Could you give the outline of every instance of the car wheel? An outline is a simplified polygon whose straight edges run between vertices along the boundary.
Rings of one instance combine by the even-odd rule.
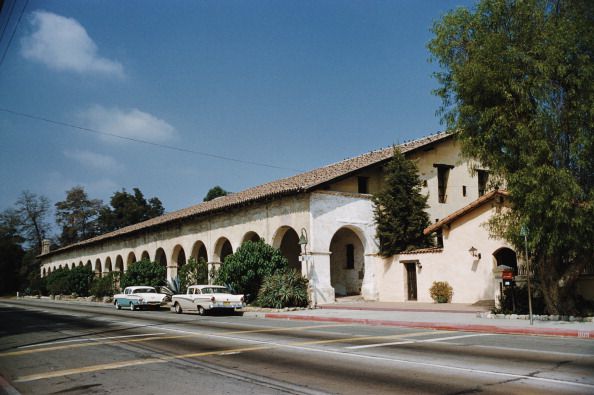
[[[117,299],[114,304],[116,309],[119,310],[121,309],[121,307],[117,301]]]
[[[206,312],[204,308],[202,306],[198,306],[197,309],[198,315],[203,316],[204,316]]]
[[[132,311],[136,310],[136,306],[132,303],[130,303],[130,310]]]
[[[174,307],[175,313],[180,314],[181,314],[183,310],[182,310],[181,306],[177,303],[175,303]]]

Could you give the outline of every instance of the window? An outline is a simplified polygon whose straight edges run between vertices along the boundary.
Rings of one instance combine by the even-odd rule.
[[[436,243],[437,247],[443,248],[444,245],[443,240],[443,232],[441,228],[436,231]]]
[[[466,186],[462,186],[462,194],[464,197],[468,195],[467,194]]]
[[[349,269],[354,269],[354,245],[352,244],[347,244],[346,247],[346,268]]]
[[[489,177],[488,171],[482,170],[477,170],[478,184],[478,189],[479,197],[484,195],[486,192],[488,181],[488,175]]]
[[[368,188],[368,182],[369,178],[367,177],[358,177],[358,193],[366,194],[369,193]]]
[[[433,167],[437,168],[438,172],[438,203],[446,203],[447,197],[446,193],[447,189],[447,184],[450,170],[455,166],[444,164],[433,164]]]

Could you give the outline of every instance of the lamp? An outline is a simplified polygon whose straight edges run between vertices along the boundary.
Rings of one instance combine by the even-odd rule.
[[[471,246],[471,247],[468,251],[471,255],[473,257],[478,257],[478,259],[481,259],[481,254],[477,252],[479,251],[473,246]]]
[[[300,245],[302,255],[304,255],[307,253],[306,248],[306,247],[308,243],[307,233],[305,228],[302,228],[301,230],[301,234],[299,238],[298,244]]]

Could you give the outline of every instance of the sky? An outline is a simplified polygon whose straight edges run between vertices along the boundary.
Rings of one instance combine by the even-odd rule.
[[[83,185],[90,198],[100,198],[106,203],[116,190],[139,188],[147,198],[158,197],[168,213],[200,202],[212,186],[219,185],[232,193],[445,129],[436,113],[441,101],[430,92],[438,86],[432,75],[439,66],[430,62],[427,48],[433,23],[449,10],[474,4],[473,0],[313,1],[137,1],[5,0],[0,16],[0,211],[12,207],[24,189],[48,197],[52,204],[65,198],[67,189]]]

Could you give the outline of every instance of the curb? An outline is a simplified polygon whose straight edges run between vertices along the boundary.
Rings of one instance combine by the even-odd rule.
[[[0,376],[0,394],[5,395],[21,395],[4,377]]]
[[[414,312],[446,313],[471,314],[483,313],[487,311],[484,310],[468,310],[468,311],[448,309],[441,310],[437,309],[430,309],[408,308],[399,308],[377,307],[368,307],[346,306],[319,305],[318,308],[324,310],[347,310],[380,311],[391,311]]]
[[[550,336],[563,337],[571,337],[585,339],[594,339],[594,330],[561,329],[549,328],[519,328],[491,325],[465,324],[454,324],[427,322],[395,321],[385,320],[363,319],[332,317],[326,317],[299,315],[269,313],[264,315],[264,318],[271,319],[280,319],[310,321],[321,322],[331,322],[357,324],[379,326],[393,326],[398,327],[443,330],[459,331],[519,335]]]

